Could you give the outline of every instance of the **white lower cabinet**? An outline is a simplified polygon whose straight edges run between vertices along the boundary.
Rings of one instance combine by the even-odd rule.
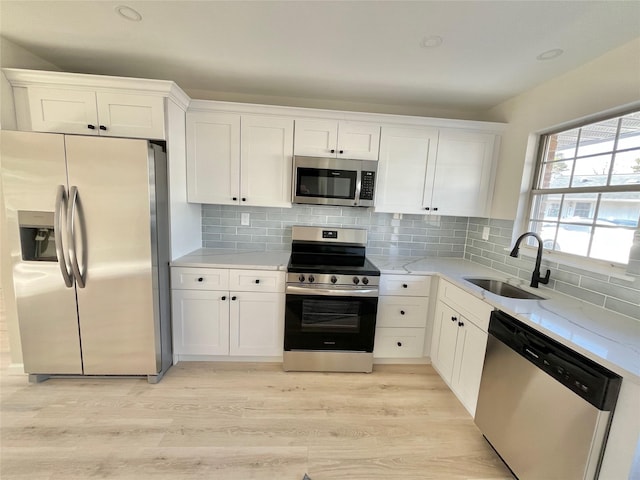
[[[417,275],[398,275],[382,274],[380,282],[380,296],[378,302],[378,307],[374,348],[374,359],[414,359],[423,357],[429,302],[430,276]]]
[[[435,312],[431,351],[431,363],[471,415],[474,416],[477,402],[488,335],[487,328],[492,307],[441,278],[438,288],[438,299]]]
[[[192,356],[252,356],[281,357],[283,348],[285,272],[268,271],[180,267],[172,267],[172,310],[174,355],[178,360]]]

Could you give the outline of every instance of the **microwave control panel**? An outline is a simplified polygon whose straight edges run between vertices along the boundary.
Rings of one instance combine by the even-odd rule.
[[[360,200],[373,200],[374,195],[375,173],[374,171],[362,171],[361,184]]]

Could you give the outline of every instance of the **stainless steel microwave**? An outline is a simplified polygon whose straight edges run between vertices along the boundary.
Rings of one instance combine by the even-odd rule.
[[[369,207],[374,205],[375,188],[377,167],[376,161],[299,156],[294,156],[292,199],[293,203],[324,205],[354,206]]]

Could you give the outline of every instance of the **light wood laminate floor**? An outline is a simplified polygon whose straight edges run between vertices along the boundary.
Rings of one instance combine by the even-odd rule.
[[[127,479],[228,479],[301,480],[306,472],[312,480],[512,479],[507,469],[481,436],[472,419],[430,366],[377,366],[372,374],[284,373],[280,365],[266,364],[182,363],[172,368],[158,385],[150,385],[144,379],[128,378],[100,379],[54,379],[38,384],[28,384],[25,376],[7,376],[8,354],[2,356],[0,428],[1,438],[0,476],[2,480],[17,479],[41,480],[110,478]]]

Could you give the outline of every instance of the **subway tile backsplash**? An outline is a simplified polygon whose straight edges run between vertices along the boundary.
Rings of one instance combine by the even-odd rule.
[[[291,247],[291,225],[330,225],[338,227],[368,228],[367,252],[371,255],[435,256],[464,258],[510,275],[529,280],[534,266],[534,259],[526,257],[513,258],[508,255],[513,231],[514,221],[477,218],[375,213],[371,209],[346,207],[295,205],[291,208],[271,208],[210,205],[202,205],[202,245],[207,248],[227,248],[286,251]],[[640,321],[640,276],[627,274],[628,279],[615,277],[546,260],[543,255],[542,270],[551,269],[551,282],[541,288],[550,288],[601,307],[629,316]],[[482,240],[482,229],[489,226],[489,240]],[[242,225],[242,213],[249,214],[249,225]]]

